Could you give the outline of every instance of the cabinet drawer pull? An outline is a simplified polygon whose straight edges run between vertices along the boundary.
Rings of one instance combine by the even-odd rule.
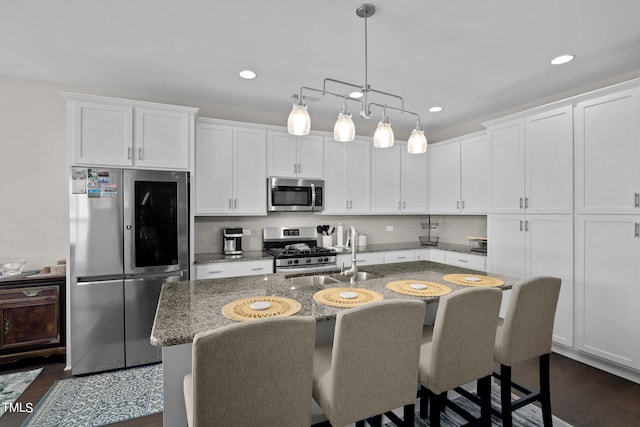
[[[40,294],[41,290],[29,290],[27,291],[22,291],[25,296],[30,297],[34,297]]]
[[[404,259],[407,257],[405,256],[398,256],[397,259]]]
[[[3,333],[6,335],[11,329],[11,323],[8,319],[4,318],[3,321]]]
[[[250,270],[255,271],[260,271],[264,269],[263,267],[256,267],[258,268],[253,268]]]
[[[462,259],[458,259],[459,262],[468,263],[468,260]]]
[[[208,274],[218,274],[222,273],[222,271],[209,271]]]

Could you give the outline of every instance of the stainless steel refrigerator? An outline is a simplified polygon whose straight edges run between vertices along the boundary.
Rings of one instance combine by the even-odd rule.
[[[134,366],[161,361],[161,348],[150,346],[150,335],[162,282],[188,280],[188,193],[189,177],[186,172],[157,171],[101,168],[73,167],[71,171],[69,215],[70,219],[70,287],[71,367],[74,375]]]

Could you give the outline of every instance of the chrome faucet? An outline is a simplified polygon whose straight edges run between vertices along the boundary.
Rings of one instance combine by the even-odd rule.
[[[357,243],[357,233],[354,227],[352,225],[350,228],[350,242],[352,250],[352,261],[350,269],[346,271],[342,271],[341,274],[347,276],[351,276],[350,285],[356,284],[358,279],[357,254],[357,249],[356,251],[357,246],[356,241]]]

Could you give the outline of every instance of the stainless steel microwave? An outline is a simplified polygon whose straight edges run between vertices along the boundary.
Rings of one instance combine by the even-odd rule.
[[[322,211],[324,208],[324,180],[308,179],[284,178],[269,177],[267,181],[267,189],[268,211],[272,212],[281,211]]]

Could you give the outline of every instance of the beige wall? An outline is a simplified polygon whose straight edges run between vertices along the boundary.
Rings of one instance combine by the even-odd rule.
[[[56,260],[65,258],[67,237],[66,166],[66,109],[64,100],[57,94],[61,87],[53,84],[11,79],[0,78],[0,258],[24,258],[28,260],[27,268],[55,264]]]

